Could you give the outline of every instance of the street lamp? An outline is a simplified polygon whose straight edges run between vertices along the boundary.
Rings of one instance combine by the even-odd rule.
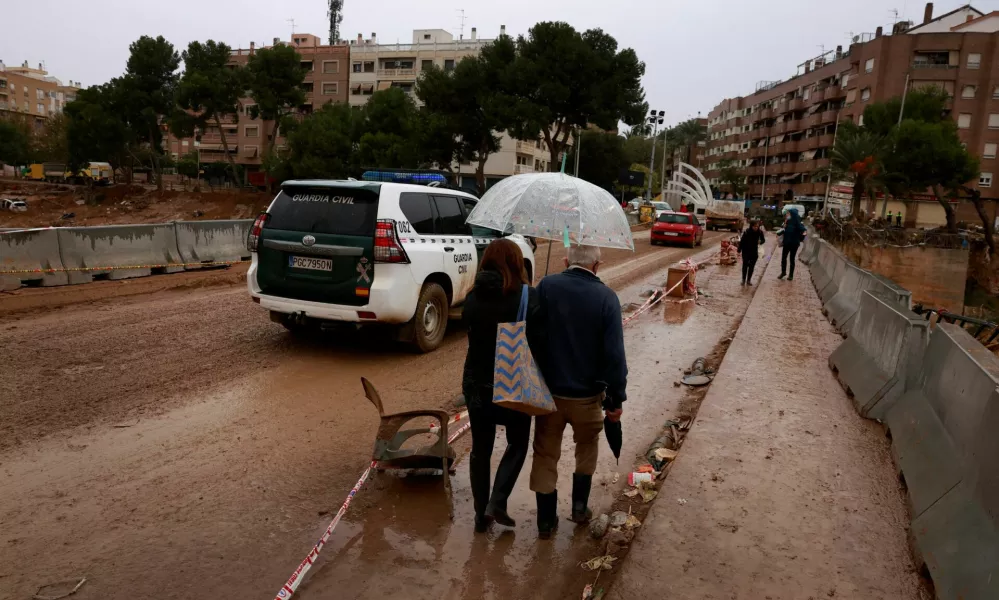
[[[653,109],[647,119],[649,124],[653,127],[653,144],[650,159],[649,174],[649,178],[647,186],[647,201],[651,203],[652,193],[652,177],[654,170],[656,135],[658,130],[658,126],[664,123],[665,111],[657,111]]]

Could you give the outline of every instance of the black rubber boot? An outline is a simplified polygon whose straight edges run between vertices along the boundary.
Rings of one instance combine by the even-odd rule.
[[[586,524],[592,519],[592,512],[588,507],[588,498],[590,493],[592,481],[592,475],[573,473],[572,501],[572,511],[570,520],[578,524]]]
[[[557,509],[557,491],[548,494],[536,493],[537,507],[538,537],[543,540],[550,540],[558,526]]]

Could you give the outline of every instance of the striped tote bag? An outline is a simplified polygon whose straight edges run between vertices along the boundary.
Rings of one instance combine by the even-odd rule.
[[[529,347],[526,336],[526,318],[528,299],[528,285],[523,285],[517,322],[498,323],[495,353],[493,394],[493,404],[505,407],[534,416],[555,413],[556,408],[551,395]]]

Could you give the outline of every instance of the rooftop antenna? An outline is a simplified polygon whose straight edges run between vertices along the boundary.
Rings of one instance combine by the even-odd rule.
[[[893,28],[898,23],[899,19],[899,12],[897,8],[894,8],[889,10],[889,12],[893,13]]]
[[[455,11],[460,13],[460,33],[459,40],[463,39],[463,35],[466,18],[464,9],[457,9]]]
[[[820,48],[820,56],[824,56],[826,51],[825,52],[825,48],[824,44],[818,44],[820,45],[816,46]]]
[[[340,25],[342,21],[343,15],[342,15],[344,0],[329,0],[328,10],[329,26],[329,45],[334,45],[338,43],[340,39]]]
[[[294,18],[290,18],[286,20],[286,21],[290,23],[291,27],[291,32],[292,36],[294,36],[295,30],[295,20]]]

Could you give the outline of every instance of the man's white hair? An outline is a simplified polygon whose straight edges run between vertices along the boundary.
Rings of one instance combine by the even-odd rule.
[[[601,255],[600,247],[593,246],[577,245],[571,245],[567,251],[567,259],[569,266],[578,266],[586,268],[590,268],[595,264],[600,261]]]

